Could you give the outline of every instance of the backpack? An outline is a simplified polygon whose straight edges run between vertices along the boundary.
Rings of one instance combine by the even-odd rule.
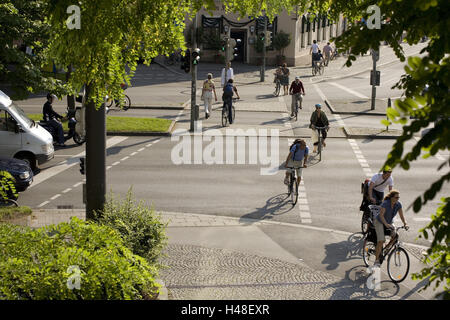
[[[224,90],[223,96],[226,97],[232,97],[233,95],[233,84],[228,83],[228,84],[225,85]]]
[[[366,178],[361,184],[361,194],[363,194],[363,198],[368,199],[369,199],[369,185],[370,179]]]

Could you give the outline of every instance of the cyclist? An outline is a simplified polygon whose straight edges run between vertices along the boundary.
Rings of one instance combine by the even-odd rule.
[[[314,145],[313,153],[317,153],[318,137],[316,127],[325,127],[325,129],[321,129],[320,131],[322,136],[322,144],[325,148],[326,145],[325,140],[327,136],[327,132],[329,128],[329,123],[328,119],[326,115],[321,109],[321,104],[316,104],[315,107],[316,108],[311,115],[310,122],[310,126],[309,126],[312,130],[312,138]]]
[[[302,109],[302,94],[305,95],[305,93],[303,85],[298,76],[296,76],[294,81],[292,83],[289,90],[289,94],[292,95],[291,112],[291,117],[294,117],[295,109],[296,102],[298,101],[299,105],[299,108]]]
[[[373,175],[369,183],[369,188],[368,192],[369,200],[374,204],[381,203],[382,199],[383,201],[385,187],[388,187],[391,192],[393,188],[393,183],[392,170],[389,168],[385,168],[382,173],[378,173]]]
[[[47,95],[47,102],[43,106],[43,120],[48,123],[54,129],[56,133],[57,141],[56,145],[63,147],[65,147],[65,140],[63,128],[61,123],[59,120],[65,118],[53,110],[52,104],[57,97],[53,94],[49,93]]]
[[[395,236],[395,227],[392,223],[394,218],[398,212],[405,228],[408,229],[406,221],[403,214],[402,205],[399,200],[399,191],[395,190],[391,190],[387,196],[385,197],[383,202],[381,205],[381,209],[378,215],[374,219],[374,226],[377,234],[377,238],[376,253],[375,251],[376,258],[374,266],[380,266],[380,262],[379,257],[381,253],[385,240],[384,226],[385,227],[394,231],[391,234],[391,240],[388,245],[389,247],[394,240]]]
[[[224,103],[223,107],[225,108],[225,103],[227,103],[229,107],[228,112],[228,119],[230,124],[234,123],[233,122],[232,115],[232,104],[233,92],[236,93],[237,98],[240,99],[236,86],[233,85],[233,79],[229,79],[226,85],[224,86],[223,91],[222,100],[223,98]]]
[[[292,145],[291,145],[289,153],[285,163],[285,168],[290,167],[294,167],[296,171],[297,176],[297,180],[298,186],[301,182],[302,170],[302,160],[303,162],[303,167],[305,168],[308,166],[306,165],[309,152],[309,149],[304,140],[300,139],[296,139]],[[285,174],[284,184],[288,185],[289,181],[289,170],[286,170],[286,176]]]

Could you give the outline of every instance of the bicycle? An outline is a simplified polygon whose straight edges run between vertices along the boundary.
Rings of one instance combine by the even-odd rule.
[[[292,205],[295,206],[297,202],[298,198],[298,185],[296,173],[296,167],[287,167],[287,169],[290,169],[289,180],[289,182],[287,186],[288,190],[288,196],[290,196],[291,197]],[[304,168],[302,165],[301,167],[297,167],[300,168]],[[295,190],[294,188],[295,185]]]
[[[279,96],[280,91],[281,87],[281,82],[279,78],[277,77],[275,81],[275,89],[274,96]]]
[[[0,197],[0,207],[17,207],[19,206],[17,202],[18,201],[16,201],[12,199],[1,199]]]
[[[294,98],[294,102],[295,106],[294,109],[294,113],[295,121],[299,120],[298,119],[298,113],[299,105],[299,101],[302,100],[302,95],[300,93],[296,93]]]
[[[323,130],[327,128],[328,127],[319,127],[313,126],[313,130],[316,129],[318,133],[317,151],[317,153],[319,156],[319,161],[321,161],[321,157],[323,141],[321,134],[321,130]]]
[[[125,111],[127,111],[131,106],[131,100],[129,96],[125,94],[124,97],[119,100],[118,99],[114,99],[107,97],[107,103],[106,101],[105,106],[107,109],[107,114],[109,111],[109,109],[111,109],[114,103],[114,106]],[[122,89],[125,90],[126,90],[128,86],[124,84],[121,84]]]
[[[392,282],[399,283],[403,281],[408,274],[410,266],[410,261],[408,253],[402,246],[402,244],[399,240],[398,230],[403,229],[408,230],[408,228],[404,226],[395,228],[395,234],[388,244],[385,246],[380,254],[380,266],[387,256],[387,269],[388,275]],[[368,267],[374,263],[376,258],[375,254],[376,250],[376,245],[377,240],[376,238],[376,233],[374,239],[370,232],[368,232],[365,237],[363,244],[363,260],[366,266]],[[371,217],[371,228],[368,230],[373,230],[373,234],[375,232],[374,228]]]
[[[222,110],[222,126],[224,127],[228,125],[229,123],[229,106],[227,101],[225,99],[224,104]],[[235,111],[234,102],[238,99],[236,98],[232,98],[233,103],[232,104],[232,121],[234,124],[235,116]]]
[[[318,74],[322,75],[324,71],[323,61],[314,61],[314,64],[312,68],[312,75],[314,76]]]
[[[377,205],[369,205],[364,209],[363,214],[361,220],[361,228],[363,235],[367,234],[370,224],[370,217],[372,216],[376,216],[378,215],[381,208],[380,203],[382,202],[377,202]]]

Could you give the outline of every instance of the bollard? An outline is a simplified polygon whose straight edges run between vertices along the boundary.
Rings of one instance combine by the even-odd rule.
[[[197,121],[199,120],[199,105],[195,105],[194,108],[194,120]]]
[[[388,98],[387,108],[391,108],[391,98]],[[387,132],[389,130],[387,125],[386,130]],[[387,114],[387,119],[389,122],[389,118]]]

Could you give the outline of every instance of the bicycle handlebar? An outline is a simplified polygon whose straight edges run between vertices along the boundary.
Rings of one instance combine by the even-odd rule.
[[[286,166],[286,168],[291,169],[304,168],[306,168],[304,166],[296,167],[292,167]]]

